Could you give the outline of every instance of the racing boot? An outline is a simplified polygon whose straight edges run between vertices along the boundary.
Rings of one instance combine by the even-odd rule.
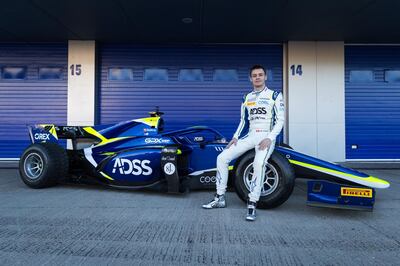
[[[247,210],[246,220],[249,221],[255,221],[256,217],[256,203],[251,201],[248,201]]]
[[[226,207],[225,196],[226,195],[221,195],[215,194],[215,196],[213,200],[206,204],[202,205],[202,208],[207,209],[220,208],[224,208]]]

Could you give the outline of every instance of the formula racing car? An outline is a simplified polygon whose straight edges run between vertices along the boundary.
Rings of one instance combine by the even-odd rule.
[[[64,126],[45,124],[29,126],[29,132],[32,143],[24,152],[19,163],[20,176],[25,184],[33,188],[42,188],[52,186],[64,181],[83,182],[97,182],[111,187],[137,189],[148,189],[176,193],[199,189],[215,189],[216,175],[216,158],[227,145],[226,139],[215,129],[203,126],[196,126],[178,130],[165,132],[162,114],[159,110],[150,113],[150,117],[132,120],[106,126]],[[287,145],[278,145],[266,165],[265,181],[258,204],[258,208],[274,208],[285,202],[293,191],[295,178],[308,178],[308,205],[323,206],[368,210],[372,210],[375,197],[375,189],[388,188],[390,183],[378,178],[297,152]],[[241,199],[246,202],[252,180],[254,151],[252,149],[230,163],[230,186],[234,188]],[[69,147],[65,148],[66,143]]]

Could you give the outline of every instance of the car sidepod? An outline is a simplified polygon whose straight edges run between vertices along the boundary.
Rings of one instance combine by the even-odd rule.
[[[136,188],[150,187],[166,180],[161,167],[161,159],[162,149],[167,146],[173,146],[174,142],[170,138],[142,137],[140,138],[126,138],[84,149],[86,160],[90,162],[98,176],[102,178],[105,183],[114,186],[123,186]]]

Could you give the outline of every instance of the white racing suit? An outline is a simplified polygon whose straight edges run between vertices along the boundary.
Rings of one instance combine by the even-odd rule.
[[[259,200],[262,187],[264,183],[265,173],[265,164],[274,150],[276,138],[282,129],[284,124],[285,115],[284,114],[284,104],[282,94],[266,88],[259,92],[251,92],[244,96],[241,108],[241,120],[237,130],[233,137],[239,140],[236,145],[232,144],[229,148],[224,150],[217,158],[217,177],[216,175],[217,194],[222,195],[225,193],[228,179],[228,168],[230,161],[238,157],[250,149],[255,148],[255,156],[253,164],[254,172],[250,187],[249,200],[255,202]],[[258,149],[258,145],[264,138],[269,138],[272,142],[269,148],[262,150]],[[243,134],[248,128],[248,133],[245,135]]]

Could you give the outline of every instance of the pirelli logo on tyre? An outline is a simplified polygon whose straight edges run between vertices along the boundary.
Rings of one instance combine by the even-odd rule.
[[[372,189],[355,188],[345,187],[341,187],[341,196],[345,196],[358,197],[372,198],[373,193]]]

